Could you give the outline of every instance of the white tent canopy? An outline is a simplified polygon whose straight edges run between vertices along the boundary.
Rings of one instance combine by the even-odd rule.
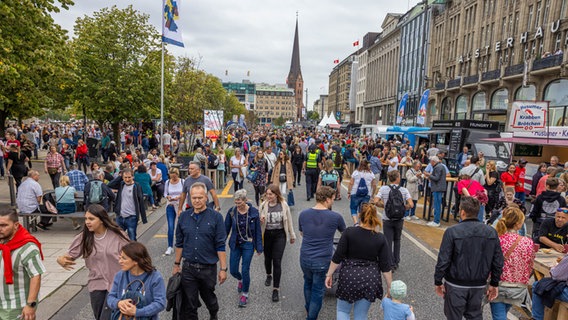
[[[324,115],[324,116],[318,125],[318,126],[323,127],[324,127],[328,124],[329,118]]]
[[[338,125],[338,123],[336,119],[333,115],[333,112],[331,112],[328,117],[327,120],[328,122],[326,124]]]

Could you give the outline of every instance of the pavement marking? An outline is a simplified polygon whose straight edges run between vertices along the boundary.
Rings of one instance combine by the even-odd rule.
[[[219,198],[233,198],[233,195],[228,194],[230,189],[231,188],[233,184],[233,180],[229,180],[225,187],[220,195],[216,196]]]
[[[154,238],[167,238],[167,234],[156,234],[155,233]]]
[[[430,257],[434,260],[437,261],[437,255],[435,254],[411,235],[405,231],[403,229],[402,233],[405,237],[417,246],[417,247],[423,251]],[[347,191],[348,191],[348,189],[342,182],[341,186]]]

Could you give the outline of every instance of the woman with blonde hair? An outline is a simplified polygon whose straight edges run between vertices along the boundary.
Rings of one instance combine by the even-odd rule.
[[[490,303],[492,316],[493,320],[506,320],[508,312],[512,305],[521,306],[526,300],[530,301],[528,289],[528,285],[533,269],[533,264],[535,256],[534,245],[532,238],[519,235],[519,231],[524,224],[525,216],[523,212],[518,208],[511,207],[504,210],[502,218],[497,223],[496,228],[499,238],[504,258],[503,272],[501,278],[498,297]]]
[[[347,228],[342,234],[326,275],[325,283],[327,288],[332,288],[333,275],[340,263],[342,264],[339,274],[338,285],[336,293],[337,301],[337,319],[349,319],[352,308],[355,319],[367,319],[369,308],[374,301],[383,297],[381,273],[386,282],[387,293],[390,292],[392,277],[392,266],[390,250],[384,235],[377,230],[381,223],[375,207],[372,203],[364,203],[359,214],[360,225]]]

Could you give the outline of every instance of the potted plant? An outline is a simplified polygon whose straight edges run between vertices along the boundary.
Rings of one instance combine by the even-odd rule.
[[[177,161],[184,167],[188,167],[190,162],[193,160],[195,153],[194,151],[190,152],[180,152],[177,157]]]

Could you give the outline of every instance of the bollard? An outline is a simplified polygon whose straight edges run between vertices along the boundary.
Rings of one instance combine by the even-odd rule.
[[[8,185],[10,196],[10,203],[12,207],[15,207],[16,205],[16,195],[15,184],[14,179],[12,175],[8,175]]]

